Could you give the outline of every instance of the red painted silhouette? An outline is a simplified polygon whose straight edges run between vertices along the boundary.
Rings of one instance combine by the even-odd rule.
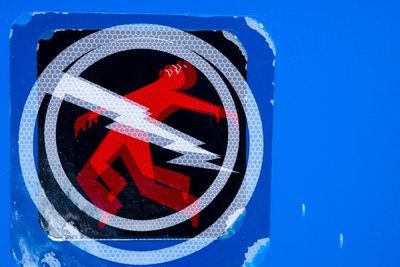
[[[181,211],[198,199],[189,194],[190,178],[182,174],[153,165],[149,143],[145,141],[147,136],[145,132],[137,132],[143,136],[140,140],[111,130],[107,134],[79,174],[77,180],[95,206],[113,215],[108,215],[104,212],[98,227],[103,228],[106,222],[123,207],[116,197],[127,184],[123,177],[109,166],[118,156],[122,158],[141,195],[177,211]],[[218,122],[220,117],[234,120],[236,128],[238,130],[238,117],[236,113],[194,97],[180,91],[181,90],[190,88],[195,84],[197,77],[195,68],[189,62],[179,62],[175,65],[169,65],[159,72],[159,79],[144,87],[124,96],[124,97],[148,108],[149,116],[161,122],[178,109],[185,109],[215,116]],[[97,118],[107,110],[99,109],[95,112],[87,112],[77,119],[75,125],[75,138],[80,130],[86,131],[86,121],[89,129],[93,122],[97,123]],[[200,207],[199,204],[189,212],[193,227],[197,227]],[[101,177],[108,189],[103,186],[96,180]]]

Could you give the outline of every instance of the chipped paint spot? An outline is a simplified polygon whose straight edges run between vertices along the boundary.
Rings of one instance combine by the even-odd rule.
[[[61,265],[59,261],[55,256],[55,254],[54,252],[50,252],[45,254],[43,259],[41,261],[42,264],[46,264],[50,267],[61,267]]]
[[[218,239],[223,240],[229,238],[232,236],[239,230],[243,223],[245,216],[246,211],[245,208],[241,208],[241,209],[236,210],[233,214],[229,215],[226,221],[226,224],[225,233]]]
[[[267,249],[269,245],[269,238],[258,239],[252,246],[250,246],[245,254],[245,260],[243,264],[242,263],[242,267],[246,267],[261,266],[263,260],[264,260]]]
[[[54,35],[55,31],[54,30],[51,30],[47,31],[43,34],[42,35],[40,39],[45,40],[50,40]]]
[[[28,24],[31,19],[34,15],[34,13],[28,12],[20,14],[20,15],[15,19],[13,24],[19,25],[22,26]]]
[[[227,31],[222,31],[224,37],[228,40],[234,43],[239,49],[244,57],[245,57],[246,61],[248,60],[247,54],[244,48],[238,39],[238,37]]]
[[[273,107],[274,104],[274,100],[272,99],[271,98],[270,102]]]
[[[70,14],[67,12],[28,12],[20,14],[16,19],[15,19],[13,24],[20,25],[22,26],[27,24],[28,23],[29,23],[33,16],[48,14],[60,14],[65,15]]]
[[[262,23],[258,23],[255,19],[249,17],[245,17],[245,20],[248,26],[253,29],[259,33],[264,37],[270,48],[273,52],[274,56],[276,55],[276,50],[273,42],[269,35],[264,29],[264,27]],[[273,65],[275,65],[274,62]]]
[[[302,216],[305,216],[306,210],[305,204],[303,202],[302,207]]]
[[[339,238],[340,247],[342,250],[344,241],[343,234],[344,233],[340,233]]]

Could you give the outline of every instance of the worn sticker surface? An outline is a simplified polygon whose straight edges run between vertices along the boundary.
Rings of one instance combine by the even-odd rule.
[[[258,250],[269,243],[269,217],[274,47],[262,25],[252,18],[208,18],[177,16],[157,16],[81,14],[49,14],[27,14],[14,25],[11,40],[11,141],[16,149],[11,151],[11,210],[12,248],[15,261],[24,264],[38,264],[49,259],[67,266],[93,266],[95,261],[100,265],[125,264],[138,265],[164,263],[175,265],[182,264],[182,260],[197,265],[197,258],[206,255],[210,265],[215,266],[221,260],[233,266],[251,263]]]

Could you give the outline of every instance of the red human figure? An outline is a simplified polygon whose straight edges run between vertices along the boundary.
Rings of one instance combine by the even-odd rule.
[[[76,178],[78,182],[95,206],[114,216],[122,206],[116,197],[127,184],[123,177],[109,166],[117,157],[121,157],[125,164],[141,195],[168,207],[176,211],[180,211],[195,202],[197,198],[189,194],[190,178],[182,174],[153,165],[149,143],[145,141],[148,133],[138,132],[143,138],[138,139],[110,130]],[[190,88],[195,84],[197,77],[195,68],[188,62],[179,62],[175,65],[169,65],[159,72],[159,80],[124,96],[126,98],[148,108],[149,116],[161,122],[178,109],[185,109],[215,116],[218,122],[220,118],[233,119],[238,130],[238,117],[236,113],[187,94],[181,91]],[[86,131],[86,121],[89,129],[93,122],[97,123],[97,118],[107,110],[99,109],[95,112],[88,112],[79,117],[75,124],[75,138],[80,130]],[[193,227],[197,227],[200,206],[196,203],[195,208],[189,211]],[[103,228],[105,224],[113,216],[103,214],[98,227]],[[96,180],[100,177],[109,189],[103,186]]]

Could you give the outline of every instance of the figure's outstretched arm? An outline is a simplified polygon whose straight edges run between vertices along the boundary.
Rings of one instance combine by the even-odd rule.
[[[88,130],[91,126],[93,122],[96,123],[99,116],[107,112],[107,110],[103,108],[99,108],[96,110],[87,112],[82,115],[76,120],[75,127],[75,137],[77,137],[77,135],[80,129],[81,129],[86,132],[86,122],[88,122],[88,126],[87,128]],[[142,88],[140,89],[158,89],[158,85],[157,82],[156,82]],[[134,101],[135,91],[124,96],[122,97]]]
[[[174,101],[174,105],[180,108],[192,111],[210,115],[216,117],[217,123],[221,117],[222,118],[234,121],[236,129],[238,130],[239,126],[237,113],[230,110],[227,110],[222,107],[192,96],[181,92],[177,92],[173,95]]]

